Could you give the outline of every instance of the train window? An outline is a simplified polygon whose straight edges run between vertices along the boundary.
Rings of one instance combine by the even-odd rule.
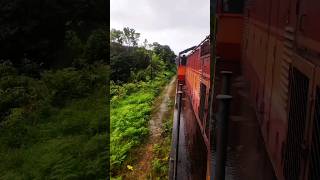
[[[187,58],[186,58],[184,54],[181,58],[181,65],[185,66],[186,64],[186,63]]]
[[[200,83],[200,99],[199,114],[199,118],[203,121],[204,121],[205,109],[206,92],[206,85],[205,85],[202,83]]]
[[[241,13],[243,12],[243,8],[244,4],[243,0],[223,0],[222,7],[223,5],[222,9],[223,7],[223,12],[228,13]]]
[[[205,41],[207,42],[204,42],[201,46],[200,56],[203,56],[210,53],[210,46],[209,41]]]

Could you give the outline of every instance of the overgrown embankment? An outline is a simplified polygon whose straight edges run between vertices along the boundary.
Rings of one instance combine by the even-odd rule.
[[[149,178],[168,179],[169,171],[169,159],[171,147],[172,134],[173,120],[174,105],[175,101],[176,80],[174,80],[168,85],[168,89],[165,93],[163,99],[162,106],[165,106],[165,110],[160,112],[161,114],[162,112],[161,119],[161,124],[159,124],[158,128],[160,128],[160,134],[155,136],[156,140],[157,141],[149,140],[152,142],[153,148],[152,155],[153,153],[152,162],[152,167],[150,175],[149,173]]]
[[[150,131],[149,122],[153,108],[155,99],[160,95],[163,89],[173,77],[175,69],[175,55],[168,45],[161,45],[156,42],[149,44],[146,39],[143,46],[138,46],[140,34],[133,29],[127,27],[122,30],[111,29],[110,34],[110,50],[111,80],[110,93],[111,97],[110,120],[111,120],[110,147],[111,176],[119,178],[123,177],[122,174],[128,171],[133,171],[133,165],[138,159],[137,152],[146,142]],[[143,178],[138,174],[131,178]],[[141,153],[146,153],[146,150],[141,150]]]
[[[139,146],[147,136],[149,132],[148,126],[148,122],[150,118],[153,103],[155,99],[160,93],[162,89],[169,81],[175,72],[169,71],[163,71],[158,74],[156,78],[147,82],[141,82],[124,84],[120,86],[118,85],[111,85],[111,95],[113,95],[111,102],[111,147],[110,153],[111,157],[111,174],[112,172],[115,176],[119,170],[126,166],[125,161],[132,158],[127,156],[134,148]],[[131,161],[129,160],[127,164]]]
[[[0,110],[1,114],[0,129],[0,179],[6,180],[17,179],[104,179],[107,175],[108,151],[107,136],[106,132],[107,126],[107,109],[109,104],[106,97],[106,83],[108,75],[109,66],[103,64],[89,65],[80,69],[74,68],[68,68],[57,70],[52,70],[44,72],[39,79],[21,75],[17,71],[10,63],[1,63],[0,68]]]

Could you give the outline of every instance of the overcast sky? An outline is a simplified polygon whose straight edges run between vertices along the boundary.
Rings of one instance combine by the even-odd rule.
[[[143,43],[144,39],[147,39],[149,43],[157,42],[163,45],[169,45],[176,54],[181,51],[194,45],[198,45],[210,32],[210,21],[209,12],[210,0],[110,0],[110,28],[121,29],[124,27],[134,28],[137,32],[141,33],[140,43]]]

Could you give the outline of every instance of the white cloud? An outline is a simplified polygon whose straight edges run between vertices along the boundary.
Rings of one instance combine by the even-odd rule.
[[[150,42],[157,42],[168,45],[174,50],[176,54],[180,51],[200,43],[210,32],[210,20],[209,13],[210,15],[209,7],[210,3],[209,0],[111,0],[110,5],[110,13],[111,11],[110,24],[111,28],[121,29],[124,27],[128,27],[133,28],[143,36],[140,38],[141,44],[145,38]]]

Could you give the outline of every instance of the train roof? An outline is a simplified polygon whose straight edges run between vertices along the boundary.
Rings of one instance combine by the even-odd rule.
[[[187,56],[190,56],[191,55],[205,43],[208,41],[210,41],[210,35],[208,35],[208,37],[207,35],[205,39],[201,41],[202,42],[198,44]]]

